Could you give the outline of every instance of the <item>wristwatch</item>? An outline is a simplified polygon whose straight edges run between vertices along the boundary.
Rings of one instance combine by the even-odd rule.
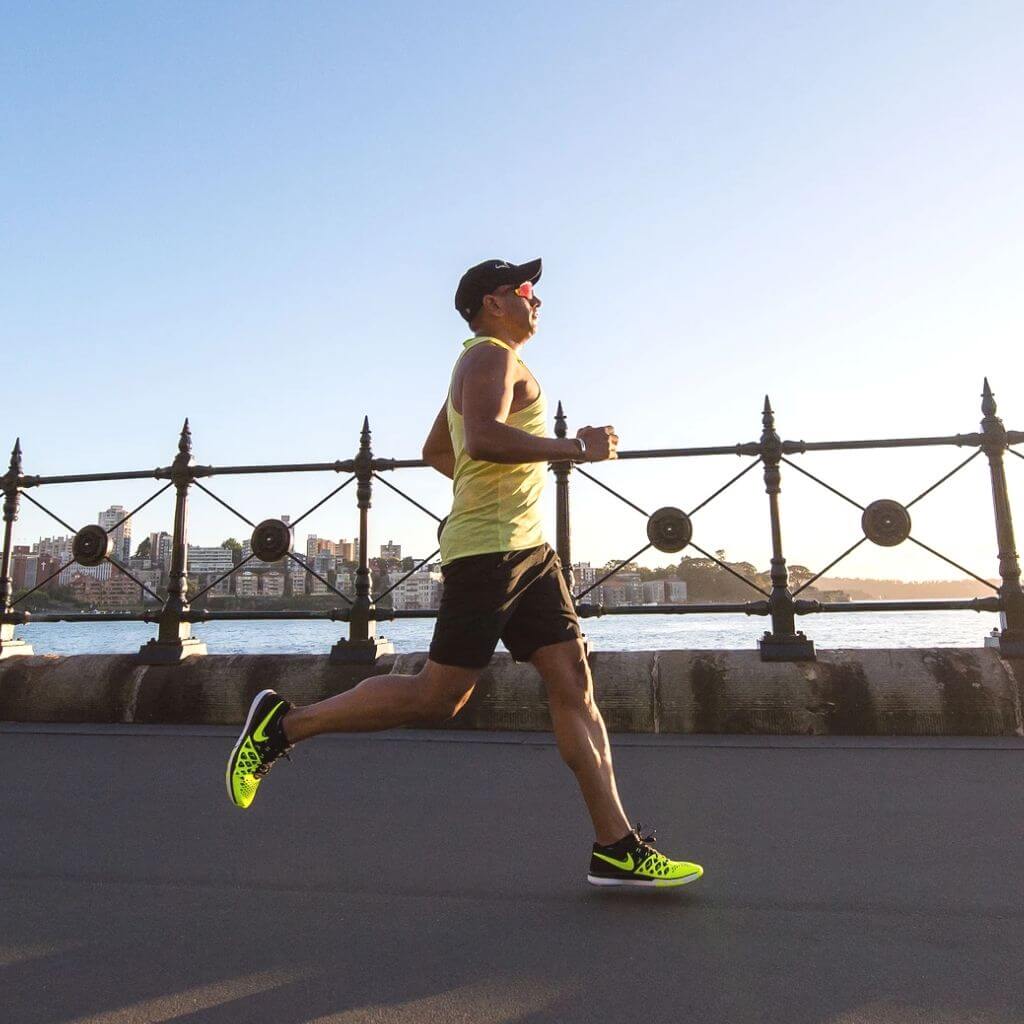
[[[585,461],[586,451],[586,445],[584,440],[579,437],[572,438],[580,448],[580,453],[578,461]]]

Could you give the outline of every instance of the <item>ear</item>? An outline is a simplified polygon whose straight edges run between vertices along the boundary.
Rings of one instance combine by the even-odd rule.
[[[500,317],[504,315],[504,308],[499,297],[493,294],[484,295],[481,311],[485,312],[494,317]]]

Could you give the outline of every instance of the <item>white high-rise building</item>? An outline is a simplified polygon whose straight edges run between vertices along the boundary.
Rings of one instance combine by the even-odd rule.
[[[238,574],[236,581],[236,596],[241,597],[253,597],[257,595],[258,589],[259,576],[255,573],[247,571],[243,571]]]
[[[284,574],[276,571],[267,572],[262,575],[262,582],[261,597],[279,597],[284,595]]]
[[[121,522],[127,514],[127,510],[122,506],[114,505],[99,513],[98,524],[111,535],[113,542],[111,553],[113,557],[123,562],[130,558],[130,543],[132,528],[131,519]]]
[[[170,565],[172,545],[173,540],[172,535],[164,531],[150,533],[149,537],[150,543],[150,561],[152,565],[168,570]]]
[[[642,583],[643,597],[643,603],[656,605],[669,604],[682,604],[687,602],[687,582],[669,578],[646,581]]]
[[[188,545],[188,555],[187,562],[189,574],[220,574],[230,571],[233,566],[232,553],[230,549],[219,547],[208,547]]]
[[[306,585],[307,573],[302,567],[291,562],[288,571],[291,580],[292,596],[299,596],[304,595],[306,591]]]
[[[71,558],[72,537],[68,536],[42,538],[32,545],[32,553],[52,557],[62,564]]]
[[[67,586],[75,575],[93,577],[101,581],[111,579],[111,574],[115,571],[109,561],[105,560],[97,566],[89,567],[73,563],[65,568],[58,576],[57,583],[61,586]]]

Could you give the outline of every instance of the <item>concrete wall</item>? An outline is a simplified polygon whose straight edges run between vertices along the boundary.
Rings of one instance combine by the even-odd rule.
[[[755,651],[594,652],[590,658],[598,702],[610,730],[640,732],[844,735],[1023,735],[1024,660],[1005,660],[989,648],[905,650],[833,650],[820,652],[816,662],[764,663]],[[211,655],[190,658],[176,666],[141,666],[132,655],[99,655],[15,657],[0,661],[0,720],[34,722],[239,724],[255,692],[270,686],[295,703],[306,704],[350,688],[367,676],[384,672],[415,673],[425,661],[425,653],[382,657],[375,667],[333,665],[322,655]],[[507,655],[496,655],[467,705],[447,729],[550,730],[544,685],[532,666],[514,664]]]

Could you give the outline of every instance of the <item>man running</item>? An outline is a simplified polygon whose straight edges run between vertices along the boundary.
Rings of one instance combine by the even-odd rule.
[[[453,508],[441,535],[443,594],[428,659],[417,675],[377,675],[342,693],[312,705],[296,708],[269,689],[256,696],[227,765],[227,790],[236,806],[248,808],[272,764],[299,742],[322,733],[380,730],[453,718],[466,703],[500,639],[517,662],[531,662],[544,680],[558,751],[576,777],[596,832],[587,879],[593,885],[678,886],[702,877],[700,865],[667,859],[637,827],[631,829],[618,795],[607,733],[596,700],[579,624],[557,555],[543,540],[539,505],[549,461],[593,462],[616,458],[617,435],[611,426],[583,427],[573,439],[546,438],[546,409],[541,388],[519,355],[536,330],[541,302],[534,289],[543,269],[540,259],[520,265],[491,259],[465,272],[456,291],[455,306],[474,332],[455,364],[448,394],[423,447],[423,459],[453,481]]]

